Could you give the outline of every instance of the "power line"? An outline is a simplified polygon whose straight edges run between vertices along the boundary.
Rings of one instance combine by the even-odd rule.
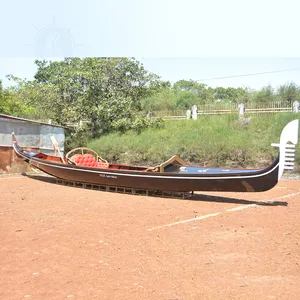
[[[203,81],[216,80],[232,78],[242,77],[253,76],[267,74],[276,73],[292,71],[296,71],[300,70],[300,68],[295,68],[293,69],[287,69],[283,70],[271,71],[256,73],[243,74],[237,75],[228,76],[220,77],[208,78],[196,80],[194,81]]]

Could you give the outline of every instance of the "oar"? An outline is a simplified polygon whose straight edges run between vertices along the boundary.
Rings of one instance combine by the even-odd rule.
[[[56,150],[57,150],[64,164],[65,162],[65,161],[62,154],[59,149],[57,140],[56,139],[54,136],[51,136],[50,138],[54,147],[55,153],[56,156]]]

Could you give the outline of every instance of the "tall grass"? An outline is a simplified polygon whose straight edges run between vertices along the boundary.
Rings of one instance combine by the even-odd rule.
[[[90,142],[88,146],[96,151],[103,157],[110,161],[128,164],[139,164],[150,165],[159,163],[167,159],[176,154],[188,163],[206,166],[239,167],[247,167],[251,168],[264,167],[274,160],[277,155],[277,150],[269,145],[273,142],[279,142],[280,133],[285,125],[290,121],[300,117],[296,114],[288,113],[282,113],[274,115],[258,116],[253,116],[249,125],[243,125],[235,115],[213,116],[203,116],[199,120],[165,121],[165,126],[161,129],[148,129],[139,134],[132,132],[128,132],[125,134],[111,134]],[[300,160],[300,149],[298,144],[297,164],[299,164]]]

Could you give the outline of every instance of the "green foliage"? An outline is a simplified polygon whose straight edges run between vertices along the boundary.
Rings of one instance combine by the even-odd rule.
[[[147,111],[156,111],[163,110],[161,111],[173,110],[177,108],[176,98],[175,100],[174,94],[170,87],[166,88],[164,88],[160,91],[154,94],[149,97],[144,98],[141,102],[141,106],[142,110]]]
[[[252,99],[256,102],[262,103],[263,102],[272,102],[277,99],[273,88],[269,85],[264,87],[259,91],[254,93],[254,99]]]
[[[214,89],[213,88],[213,92],[214,98],[218,101],[220,101],[230,103],[239,103],[241,102],[246,103],[250,100],[249,99],[248,91],[242,88],[233,88],[229,87],[229,88],[218,87]]]
[[[36,61],[38,68],[35,78],[37,83],[47,89],[53,89],[53,93],[57,96],[55,102],[51,99],[43,99],[51,105],[55,104],[57,111],[53,111],[56,117],[62,123],[67,122],[77,122],[80,120],[89,120],[91,125],[92,133],[94,137],[100,134],[105,134],[113,130],[122,131],[135,128],[139,130],[141,126],[148,126],[149,121],[141,121],[145,117],[140,115],[141,107],[141,99],[149,96],[160,89],[161,85],[158,76],[148,72],[135,59],[121,58],[67,58],[61,62],[56,62]]]
[[[300,87],[298,86],[294,83],[289,83],[285,85],[281,85],[278,90],[278,97],[281,101],[292,102],[296,100],[300,100]]]
[[[173,86],[169,86],[161,92],[153,95],[149,98],[145,98],[142,102],[143,109],[153,111],[180,110],[185,110],[192,107],[195,104],[199,106],[216,103],[226,104],[235,103],[247,103],[256,100],[260,101],[258,96],[255,100],[254,97],[255,92],[245,88],[225,88],[221,87],[211,88],[204,84],[193,81],[180,80],[174,83]],[[271,100],[268,98],[264,98],[264,101]],[[261,98],[265,97],[263,94]]]
[[[28,106],[24,103],[12,92],[8,89],[4,89],[2,85],[2,81],[0,79],[0,113],[3,114],[16,116],[23,117],[27,117],[31,115],[34,111],[33,107]]]
[[[52,84],[46,85],[41,85],[34,81],[30,81],[22,80],[16,77],[10,76],[10,80],[12,80],[17,84],[10,89],[16,99],[21,102],[24,106],[32,108],[31,113],[27,116],[33,119],[38,119],[43,120],[52,119],[54,123],[60,124],[64,124],[64,111],[68,111],[68,107],[58,101],[59,97],[58,89]]]
[[[178,107],[187,108],[188,108],[195,104],[202,104],[207,103],[212,101],[213,99],[212,89],[207,87],[206,85],[192,80],[187,81],[185,80],[181,80],[174,83],[173,87],[173,91],[176,96],[176,102]]]
[[[198,103],[198,100],[197,95],[194,94],[186,91],[181,91],[175,94],[176,108],[181,109],[186,109],[190,108],[196,103]]]
[[[163,126],[163,120],[159,118],[157,119],[150,119],[139,117],[129,119],[126,117],[123,118],[112,122],[111,125],[115,130],[116,131],[123,133],[127,131],[128,130],[133,130],[140,134],[144,129],[149,128],[162,128]]]
[[[90,124],[86,123],[82,123],[84,124],[78,126],[75,130],[65,130],[65,143],[64,147],[65,149],[65,153],[66,153],[75,148],[79,147],[83,147],[87,145],[90,140],[92,140],[92,132],[89,130]]]

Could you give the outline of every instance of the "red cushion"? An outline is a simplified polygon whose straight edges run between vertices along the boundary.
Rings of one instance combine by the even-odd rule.
[[[109,168],[109,164],[101,161],[99,163],[92,154],[76,154],[75,155],[71,157],[71,160],[75,162],[77,166],[83,166],[95,168],[97,167],[100,168]]]
[[[94,156],[90,154],[86,154],[80,155],[82,154],[77,154],[73,156],[72,155],[71,160],[73,160],[77,165],[82,166],[93,167],[97,167],[98,165],[98,163]]]

